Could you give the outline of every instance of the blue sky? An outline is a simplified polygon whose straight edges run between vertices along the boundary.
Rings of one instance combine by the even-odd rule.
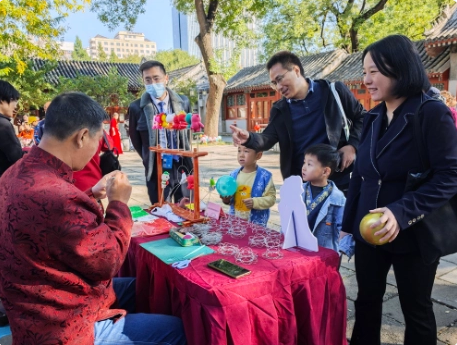
[[[162,50],[173,49],[171,6],[171,0],[147,0],[146,7],[146,12],[138,17],[137,23],[132,31],[144,33],[146,38],[156,42],[158,50]],[[88,9],[84,12],[72,13],[67,17],[65,25],[68,29],[63,36],[65,41],[69,41],[74,42],[78,35],[86,49],[89,45],[89,40],[98,34],[112,39],[118,31],[125,30],[121,27],[111,31],[98,20],[96,14],[91,12]]]

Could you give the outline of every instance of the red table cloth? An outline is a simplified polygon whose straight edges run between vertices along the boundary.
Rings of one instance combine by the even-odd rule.
[[[120,272],[120,276],[132,276],[137,278],[137,312],[167,314],[182,318],[189,345],[203,345],[208,344],[219,345],[232,344],[239,345],[274,344],[327,345],[346,345],[346,295],[342,279],[337,269],[339,258],[336,252],[320,247],[318,253],[312,253],[299,249],[283,250],[284,258],[276,260],[266,260],[261,255],[266,249],[253,249],[259,255],[257,263],[250,265],[238,264],[252,271],[250,275],[235,279],[226,276],[208,267],[208,263],[221,258],[236,263],[234,256],[224,256],[217,253],[194,259],[188,268],[180,270],[173,268],[142,248],[141,243],[165,238],[169,235],[163,235],[147,238],[133,238],[126,261]],[[225,234],[222,241],[236,243],[241,247],[247,245],[249,234],[239,241]]]

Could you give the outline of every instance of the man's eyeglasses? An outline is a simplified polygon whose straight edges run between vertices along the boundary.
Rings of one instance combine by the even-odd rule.
[[[285,76],[291,70],[287,70],[284,74],[280,75],[277,76],[274,81],[271,81],[270,84],[273,89],[277,89],[277,85],[281,83],[283,80]]]

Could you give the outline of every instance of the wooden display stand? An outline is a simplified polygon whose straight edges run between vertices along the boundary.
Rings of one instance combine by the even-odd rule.
[[[200,152],[195,148],[191,151],[186,151],[175,149],[164,149],[158,145],[154,147],[150,147],[150,150],[156,153],[157,181],[157,187],[159,198],[159,202],[153,205],[152,207],[161,207],[165,204],[169,205],[174,213],[182,218],[186,219],[186,223],[195,223],[204,221],[205,219],[200,212],[199,173],[199,169],[198,158],[208,155],[208,152]],[[162,197],[163,191],[161,177],[163,172],[162,161],[162,154],[167,154],[184,157],[188,157],[192,158],[193,165],[194,187],[194,211],[184,209],[172,203],[165,202]]]

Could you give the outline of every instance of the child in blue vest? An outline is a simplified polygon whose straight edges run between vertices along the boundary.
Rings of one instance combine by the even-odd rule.
[[[257,161],[262,157],[262,153],[239,145],[237,158],[241,167],[231,172],[230,176],[236,179],[238,187],[236,192],[233,196],[225,197],[220,196],[222,200],[226,205],[230,205],[230,214],[234,214],[255,223],[266,227],[270,213],[270,208],[275,204],[276,198],[276,192],[271,173],[257,165]]]
[[[336,251],[345,253],[349,258],[353,255],[354,249],[354,241],[351,235],[341,231],[342,221],[346,199],[344,195],[336,186],[332,181],[328,180],[329,176],[339,167],[340,157],[339,152],[331,146],[326,144],[311,145],[305,152],[304,163],[302,168],[303,188],[304,190],[303,197],[308,213],[308,223],[311,230],[318,241],[318,245],[324,247],[332,249]]]

